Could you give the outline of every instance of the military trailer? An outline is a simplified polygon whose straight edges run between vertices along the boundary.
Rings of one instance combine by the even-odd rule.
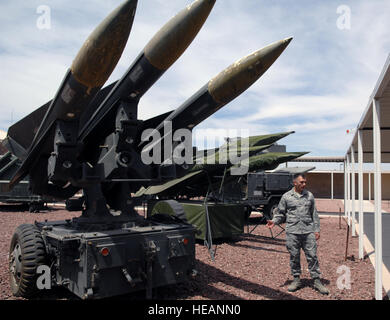
[[[244,233],[244,226],[253,210],[272,211],[279,201],[283,193],[292,188],[292,175],[295,171],[304,172],[306,168],[286,169],[280,169],[275,172],[261,171],[257,173],[252,173],[232,176],[225,173],[231,168],[231,163],[223,166],[216,164],[210,165],[199,165],[194,167],[191,172],[180,178],[171,180],[159,185],[153,185],[147,188],[142,188],[133,196],[137,199],[147,200],[148,205],[147,216],[151,216],[157,207],[170,199],[176,199],[180,204],[178,212],[182,212],[181,217],[195,226],[198,232],[195,238],[202,240],[228,239]],[[249,169],[256,170],[263,168],[275,168],[281,163],[300,156],[305,153],[287,153],[285,145],[277,145],[274,141],[291,133],[287,132],[257,136],[250,136],[249,140],[251,144],[249,150]],[[196,155],[202,157],[201,152]]]
[[[249,173],[232,183],[225,185],[223,195],[220,199],[228,203],[240,203],[249,207],[248,212],[254,211],[258,211],[262,212],[265,219],[272,219],[274,209],[278,204],[283,194],[293,187],[293,178],[296,173],[305,173],[316,168],[314,167],[296,167],[294,168],[284,168],[271,171],[262,171]]]
[[[254,208],[260,208],[266,219],[269,220],[273,218],[273,213],[279,202],[283,194],[288,191],[293,187],[293,178],[296,173],[305,173],[315,168],[288,168],[277,170],[273,172],[269,172],[249,173],[247,176],[247,196],[244,202]]]
[[[263,172],[261,173],[249,173],[247,176],[247,184],[248,190],[246,203],[255,208],[263,207],[261,210],[267,219],[272,219],[273,215],[273,211],[278,204],[283,194],[292,188],[292,174],[288,173],[281,173]]]
[[[190,167],[188,163],[175,161],[175,151],[163,149],[156,161],[144,161],[156,145],[165,147],[165,142],[173,142],[172,133],[179,129],[192,129],[242,93],[264,74],[290,43],[291,38],[278,41],[243,58],[220,73],[175,110],[144,120],[138,118],[138,104],[143,96],[182,54],[198,33],[214,5],[215,0],[196,0],[173,18],[151,39],[121,79],[103,88],[124,50],[132,25],[137,5],[137,0],[127,0],[111,13],[92,33],[82,47],[65,76],[54,98],[9,128],[6,141],[8,149],[24,161],[9,183],[11,188],[28,175],[32,192],[65,200],[71,198],[81,190],[85,199],[81,216],[63,221],[48,221],[21,225],[16,229],[11,241],[9,259],[10,285],[14,295],[30,298],[39,291],[37,271],[49,268],[49,282],[53,285],[65,287],[82,299],[103,298],[145,289],[147,298],[152,297],[152,288],[189,280],[195,272],[195,227],[169,213],[176,210],[176,204],[158,212],[147,219],[138,214],[131,195],[141,188],[184,176]],[[165,131],[167,121],[171,126],[169,132]],[[192,148],[192,142],[187,147]]]
[[[43,207],[45,203],[48,199],[42,196],[33,194],[30,190],[29,182],[27,178],[21,181],[11,190],[9,190],[8,186],[11,178],[21,165],[21,161],[9,152],[0,157],[0,202],[6,203],[27,204],[30,212],[37,212]]]
[[[180,219],[189,223],[195,227],[197,231],[195,237],[198,240],[207,240],[211,238],[212,240],[233,238],[241,235],[244,231],[246,211],[246,205],[234,204],[197,200],[181,200],[177,201],[173,200],[150,200],[148,203],[148,208],[152,208],[147,213],[148,217],[152,217],[155,213],[162,212],[161,207],[170,205],[171,208],[175,207],[176,211],[171,211],[170,213],[168,207],[164,211],[169,213]],[[170,204],[173,202],[175,203],[174,205]]]

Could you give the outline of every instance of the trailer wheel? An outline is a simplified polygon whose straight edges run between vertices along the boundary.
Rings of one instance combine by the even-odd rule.
[[[279,201],[278,199],[272,199],[269,204],[267,204],[264,208],[264,215],[268,221],[273,219],[274,210],[277,208]]]
[[[10,284],[13,295],[28,298],[33,296],[38,291],[36,284],[38,276],[36,270],[41,265],[45,265],[47,259],[45,247],[41,234],[36,226],[29,224],[23,224],[17,227],[11,241],[9,256]]]
[[[186,223],[188,223],[183,206],[178,202],[174,200],[161,200],[163,201],[158,201],[153,207],[152,212],[152,216],[156,214],[167,214],[175,217],[181,220]]]
[[[30,202],[29,205],[29,212],[32,213],[39,213],[41,209],[45,208],[44,207],[44,203],[42,202]]]
[[[36,213],[37,211],[36,205],[34,203],[30,203],[29,206],[29,212],[32,213]]]

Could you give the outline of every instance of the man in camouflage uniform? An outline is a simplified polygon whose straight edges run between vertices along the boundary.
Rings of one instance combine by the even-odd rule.
[[[320,221],[316,210],[314,196],[310,191],[305,190],[306,184],[306,180],[304,174],[298,174],[294,176],[294,187],[283,195],[275,212],[273,219],[267,221],[267,227],[272,228],[277,224],[283,223],[286,217],[286,242],[287,248],[290,254],[290,262],[291,272],[294,278],[293,282],[288,286],[288,291],[293,292],[297,290],[301,287],[300,276],[301,272],[300,257],[300,249],[302,248],[306,257],[311,277],[314,279],[314,288],[322,294],[329,294],[328,290],[320,281],[320,272],[317,254],[317,245],[316,241],[320,238]]]

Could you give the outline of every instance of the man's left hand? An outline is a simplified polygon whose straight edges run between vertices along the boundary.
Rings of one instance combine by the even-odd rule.
[[[319,240],[320,236],[320,233],[319,232],[315,232],[315,236],[316,240]]]

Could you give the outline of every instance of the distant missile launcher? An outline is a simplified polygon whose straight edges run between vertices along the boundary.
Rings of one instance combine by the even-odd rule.
[[[187,167],[176,171],[177,164],[167,166],[163,163],[146,164],[141,158],[146,143],[141,138],[143,130],[151,128],[160,133],[165,121],[171,121],[173,130],[181,128],[190,130],[243,92],[265,72],[286,48],[291,39],[282,40],[243,58],[215,77],[177,109],[144,121],[138,120],[138,104],[143,95],[182,54],[194,39],[212,10],[215,0],[196,0],[167,23],[148,43],[120,80],[102,88],[121,56],[131,29],[137,4],[137,0],[127,0],[98,26],[82,47],[53,99],[8,129],[6,146],[23,161],[22,166],[12,179],[11,187],[28,174],[33,193],[67,200],[82,188],[85,200],[81,216],[68,221],[38,222],[34,225],[22,225],[17,228],[11,241],[9,259],[11,288],[14,295],[31,298],[37,290],[35,270],[42,265],[51,265],[53,285],[62,285],[83,299],[107,297],[145,289],[147,297],[152,297],[152,288],[188,280],[194,272],[195,254],[195,227],[182,221],[173,220],[162,212],[158,221],[156,216],[146,220],[137,214],[130,194],[138,190],[168,180],[163,171],[168,168],[176,179],[189,172]],[[32,252],[25,249],[25,243],[31,238],[36,250]],[[254,143],[251,150],[256,151],[270,143],[258,144]],[[170,209],[179,211],[179,203]],[[167,139],[163,134],[160,141]]]
[[[247,137],[250,147],[241,147],[240,142],[241,138],[234,139],[230,139],[229,142],[218,148],[206,150],[200,150],[198,155],[194,158],[194,164],[183,177],[176,178],[164,183],[153,184],[147,188],[141,188],[134,196],[139,197],[146,195],[151,196],[159,196],[159,198],[174,198],[183,197],[187,199],[198,197],[205,197],[209,191],[218,194],[212,194],[211,198],[220,199],[219,188],[223,185],[235,184],[249,173],[275,169],[281,164],[295,159],[307,153],[308,152],[273,152],[274,144],[262,145],[257,145],[262,142],[275,142],[293,132],[256,136]],[[232,174],[231,171],[235,164],[228,158],[229,151],[239,156],[247,153],[247,170],[241,174]],[[220,152],[226,154],[222,157]],[[212,154],[207,156],[208,152]]]

